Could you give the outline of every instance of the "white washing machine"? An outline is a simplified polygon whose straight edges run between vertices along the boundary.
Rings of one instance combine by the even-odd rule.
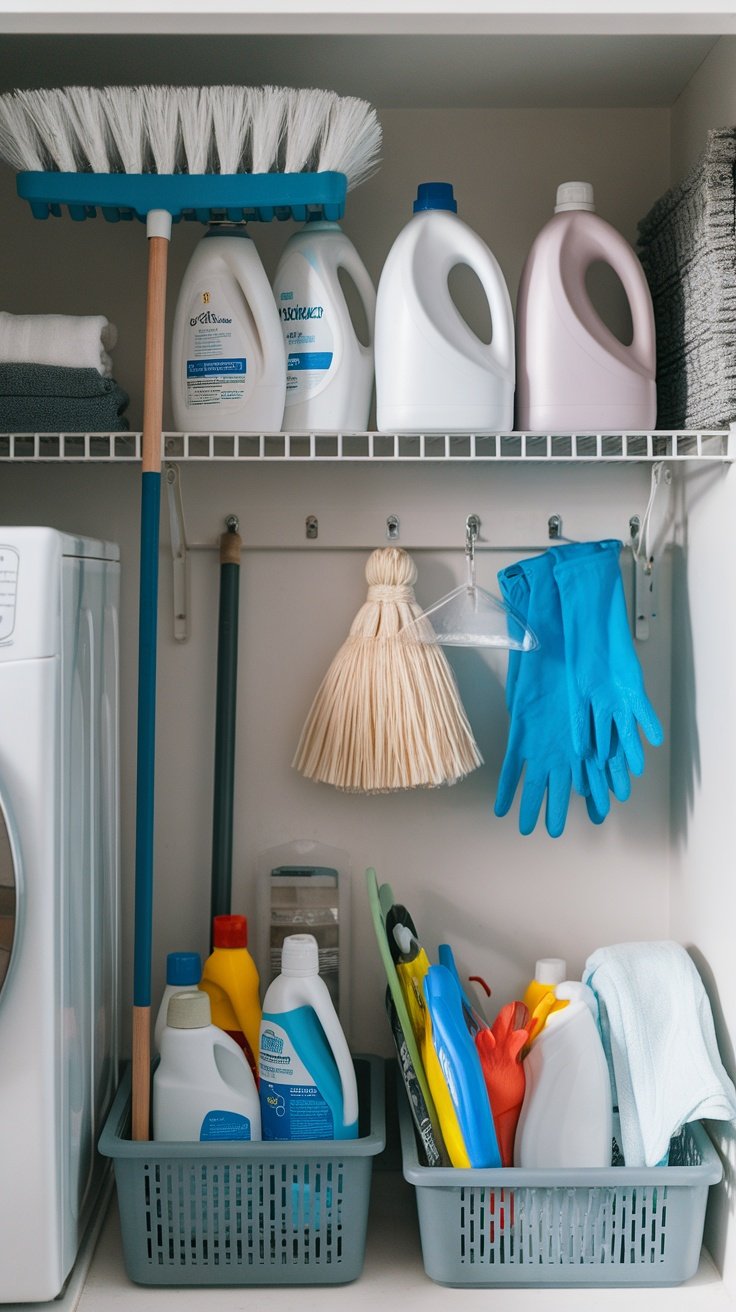
[[[105,1166],[95,1146],[117,1079],[119,810],[118,803],[118,652],[119,552],[116,546],[69,536],[46,528],[0,528],[0,1303],[53,1300],[65,1283],[100,1190]]]

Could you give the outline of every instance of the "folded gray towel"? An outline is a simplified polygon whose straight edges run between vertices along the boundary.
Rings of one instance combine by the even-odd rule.
[[[130,397],[112,378],[102,376],[97,370],[26,364],[0,364],[0,432],[100,432],[125,431],[129,429],[128,420],[123,417]]]
[[[665,194],[639,224],[639,252],[653,298],[657,339],[658,428],[686,429],[721,428],[736,419],[736,191],[734,171],[736,160],[736,127],[710,130],[704,154],[682,183]]]

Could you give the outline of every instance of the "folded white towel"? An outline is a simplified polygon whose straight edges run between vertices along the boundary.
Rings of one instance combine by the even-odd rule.
[[[0,311],[0,363],[29,363],[77,368],[96,368],[103,376],[112,376],[112,362],[109,353],[117,341],[117,328],[103,316],[39,315],[16,315]]]
[[[622,1149],[626,1166],[655,1166],[665,1158],[671,1137],[686,1123],[706,1118],[721,1120],[736,1119],[736,1090],[722,1064],[718,1050],[710,1004],[697,969],[685,949],[674,941],[625,943],[598,949],[586,961],[583,977],[598,997],[602,1035],[621,1118]]]

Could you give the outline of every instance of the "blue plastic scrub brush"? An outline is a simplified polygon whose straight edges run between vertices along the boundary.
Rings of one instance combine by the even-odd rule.
[[[133,1037],[133,1139],[149,1138],[150,1044],[157,606],[167,256],[172,223],[184,218],[201,222],[342,217],[347,189],[365,180],[377,166],[382,132],[374,110],[364,102],[320,90],[226,86],[191,88],[143,86],[15,91],[0,97],[0,156],[18,171],[17,188],[38,219],[61,215],[64,207],[75,221],[94,217],[99,209],[106,221],[145,219],[149,244],[142,462],[143,467],[141,523]]]

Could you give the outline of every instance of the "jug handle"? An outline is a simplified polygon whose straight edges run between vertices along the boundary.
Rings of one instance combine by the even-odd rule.
[[[338,261],[337,268],[343,268],[355,285],[365,313],[368,330],[368,344],[362,343],[356,334],[357,343],[360,351],[364,356],[371,355],[373,350],[375,318],[376,294],[372,281],[356,250],[351,246],[346,246]],[[337,289],[344,300],[345,296],[336,274]]]
[[[617,230],[607,225],[605,243],[602,233],[587,231],[583,240],[577,233],[575,270],[578,280],[577,287],[569,286],[568,295],[579,318],[605,349],[621,358],[633,358],[642,370],[654,370],[656,361],[654,314],[645,274],[631,246]],[[596,259],[613,269],[621,281],[630,308],[633,332],[631,344],[623,344],[603,321],[592,303],[585,284],[585,274]]]
[[[468,325],[450,297],[455,312],[476,346],[480,345],[502,370],[513,372],[515,366],[513,313],[507,285],[501,268],[493,254],[473,231],[464,227],[453,232],[453,255],[446,268],[447,277],[456,265],[466,264],[477,275],[487,299],[491,315],[492,337],[490,344],[484,343]]]
[[[332,1051],[338,1070],[342,1091],[344,1119],[346,1125],[357,1123],[359,1110],[355,1090],[354,1067],[347,1041],[325,986],[322,998],[310,996],[309,1003],[314,1009]]]

